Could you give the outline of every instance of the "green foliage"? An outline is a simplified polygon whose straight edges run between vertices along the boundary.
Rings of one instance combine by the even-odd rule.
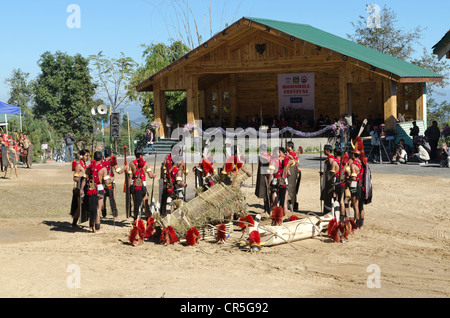
[[[419,59],[415,59],[411,60],[411,63],[439,74],[443,76],[442,82],[433,82],[427,83],[427,95],[430,96],[436,93],[440,95],[444,95],[436,91],[436,88],[440,88],[442,89],[446,87],[449,83],[448,82],[450,74],[450,65],[445,61],[439,61],[436,55],[429,54],[425,48],[423,48],[423,56]]]
[[[95,92],[96,86],[92,81],[89,71],[88,65],[89,61],[80,55],[70,56],[59,51],[54,54],[47,52],[43,54],[38,62],[41,72],[34,83],[35,103],[33,110],[35,115],[39,118],[46,119],[59,135],[63,136],[70,130],[78,139],[87,139],[92,129],[92,120],[90,116],[90,109],[95,105],[93,98]]]
[[[5,84],[10,85],[10,97],[7,102],[8,104],[20,107],[23,113],[27,110],[33,96],[32,85],[28,79],[30,73],[26,73],[19,69],[13,69],[11,77],[5,80]]]
[[[103,55],[102,50],[96,55],[89,56],[89,60],[93,67],[92,71],[98,88],[97,91],[101,98],[109,102],[113,112],[118,111],[118,107],[129,99],[126,89],[126,86],[131,79],[137,65],[135,61],[130,57],[126,57],[121,51],[120,58],[108,58]]]
[[[446,100],[439,103],[435,101],[435,99],[431,98],[427,101],[427,125],[430,127],[433,121],[437,121],[439,125],[439,126],[444,127],[445,125],[450,123],[450,102]]]
[[[359,16],[359,20],[355,23],[351,21],[351,25],[355,28],[355,33],[352,35],[347,34],[347,36],[350,40],[383,53],[396,57],[403,60],[409,60],[415,51],[413,45],[421,40],[423,30],[419,25],[413,31],[403,31],[398,25],[397,14],[385,5],[380,13],[380,28],[371,28],[367,26],[366,17]]]

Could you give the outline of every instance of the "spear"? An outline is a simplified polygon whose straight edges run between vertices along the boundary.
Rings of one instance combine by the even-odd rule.
[[[154,203],[154,188],[155,178],[153,178],[152,184],[151,201],[151,205],[153,208],[153,209],[155,208]],[[154,166],[153,173],[155,173],[156,169],[156,163],[157,155],[157,151],[155,151],[155,155]]]
[[[320,149],[319,147],[320,157],[320,198],[321,212],[323,212],[322,203],[321,195],[322,193],[323,174],[322,169],[322,151],[321,142],[320,144]]]

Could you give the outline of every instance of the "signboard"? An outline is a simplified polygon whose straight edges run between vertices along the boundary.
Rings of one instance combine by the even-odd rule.
[[[288,74],[278,74],[278,86],[279,108],[279,113],[280,117],[291,118],[297,118],[298,115],[302,121],[307,120],[314,120],[315,112],[314,76],[314,73],[290,73]]]

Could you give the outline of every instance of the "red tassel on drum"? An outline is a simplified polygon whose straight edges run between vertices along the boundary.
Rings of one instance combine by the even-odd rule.
[[[144,238],[150,238],[155,232],[155,231],[153,227],[155,221],[153,217],[150,217],[147,221],[147,225],[145,231]]]
[[[247,216],[243,217],[242,216],[239,220],[238,226],[244,231],[247,227],[251,227],[254,226],[254,221],[253,217],[249,214]]]
[[[358,227],[355,221],[355,220],[350,218],[349,221],[351,225],[353,231],[358,229]]]
[[[199,232],[195,227],[191,227],[187,232],[186,237],[186,245],[190,246],[194,246],[199,243],[197,242],[200,240],[200,236]]]
[[[253,254],[256,254],[260,252],[261,248],[261,244],[260,233],[256,230],[254,230],[250,232],[249,237],[250,252]]]
[[[245,216],[244,218],[243,216],[239,218],[238,227],[242,229],[240,230],[245,230],[246,228]]]
[[[217,226],[217,231],[216,238],[219,243],[224,243],[226,239],[226,228],[225,224],[222,223]]]
[[[249,236],[249,242],[250,246],[254,246],[255,245],[260,246],[260,233],[256,230],[255,230],[251,232]]]
[[[135,225],[137,220],[137,227],[139,236],[141,240],[144,239],[146,229],[145,226],[144,221],[142,219],[136,220],[135,223]]]
[[[272,211],[272,217],[271,215],[272,221],[272,225],[280,225],[282,224],[283,214],[283,208],[280,206],[275,206]]]
[[[340,222],[336,222],[332,225],[331,229],[329,224],[329,230],[328,228],[329,235],[332,240],[337,243],[340,242],[339,227]]]
[[[138,234],[138,229],[134,224],[133,227],[130,232],[129,236],[128,236],[130,244],[134,246],[141,244],[137,238]]]
[[[330,234],[335,225],[337,221],[336,218],[334,218],[330,220],[328,224],[328,226],[327,235],[331,237],[331,234]]]
[[[160,240],[160,241],[166,245],[173,244],[178,241],[178,239],[174,229],[172,226],[167,226],[169,227],[164,228],[161,235]]]
[[[259,246],[260,244],[260,233],[256,230],[255,230],[251,232],[249,236],[249,242],[250,246],[257,245]]]
[[[291,215],[289,219],[287,220],[290,221],[295,221],[300,219],[295,215]]]

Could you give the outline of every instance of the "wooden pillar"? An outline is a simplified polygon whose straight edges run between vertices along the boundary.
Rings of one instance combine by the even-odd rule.
[[[230,103],[230,127],[234,127],[237,114],[237,78],[236,74],[230,74]]]
[[[384,106],[384,117],[386,130],[395,129],[395,121],[397,118],[397,83],[393,81],[384,81],[383,84]]]
[[[416,120],[425,120],[426,114],[426,88],[425,83],[418,83],[417,86],[416,90],[418,91],[416,103]],[[424,124],[427,125],[427,123]]]
[[[195,123],[195,121],[199,119],[199,105],[198,76],[196,75],[187,75],[187,88],[186,92],[187,102],[187,123]],[[198,134],[196,130],[194,130],[194,136],[197,136]]]
[[[347,112],[348,94],[347,86],[346,65],[344,64],[340,67],[339,74],[339,115],[341,115]]]
[[[154,83],[153,90],[154,112],[154,121],[157,122],[161,123],[160,129],[159,132],[159,137],[165,138],[166,113],[165,96],[165,92],[160,89],[160,87],[159,83]]]
[[[199,99],[198,103],[199,107],[199,119],[201,118],[205,119],[206,113],[205,115],[206,105],[206,94],[205,90],[200,90],[199,93]]]

